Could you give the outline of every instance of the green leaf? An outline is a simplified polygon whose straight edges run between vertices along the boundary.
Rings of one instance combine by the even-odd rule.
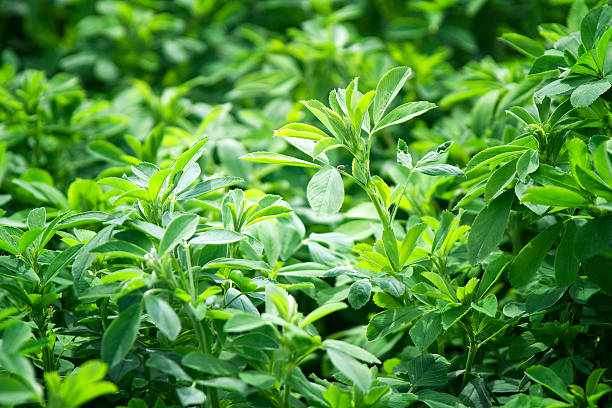
[[[323,341],[322,345],[328,349],[334,349],[349,355],[361,361],[372,364],[380,364],[381,362],[378,358],[369,352],[359,347],[349,343],[342,341],[330,339]]]
[[[485,199],[487,203],[489,203],[498,196],[503,193],[504,189],[514,180],[516,174],[517,158],[505,164],[493,172],[489,178],[485,186]]]
[[[263,390],[269,389],[273,387],[276,381],[275,377],[271,375],[262,372],[252,371],[243,371],[238,374],[241,380],[248,384],[257,388]]]
[[[200,140],[195,143],[186,151],[177,158],[172,167],[172,172],[170,178],[170,182],[176,182],[175,177],[178,173],[190,168],[201,156],[204,152],[205,148],[204,146],[208,139],[205,138]]]
[[[161,189],[167,179],[169,175],[172,171],[171,169],[165,169],[159,171],[154,175],[150,178],[148,186],[149,195],[152,202],[156,200]]]
[[[213,229],[198,234],[190,240],[190,244],[218,245],[220,245],[238,242],[247,239],[246,235],[229,230],[221,229]]]
[[[82,245],[83,244],[78,244],[67,249],[63,251],[53,259],[43,274],[43,283],[48,283],[64,269],[69,263],[73,261]]]
[[[513,191],[509,190],[496,198],[478,214],[473,223],[469,234],[467,244],[470,263],[474,265],[486,258],[490,252],[494,250],[503,238],[514,195]]]
[[[204,269],[211,268],[217,268],[228,267],[236,269],[244,269],[266,271],[271,271],[270,266],[266,263],[262,261],[257,261],[245,259],[223,258],[218,258],[209,262],[203,266]]]
[[[491,397],[482,378],[478,377],[470,381],[463,389],[459,395],[459,399],[465,406],[477,408],[490,408],[493,406],[491,402]]]
[[[180,402],[183,406],[202,405],[206,399],[206,395],[199,389],[194,386],[190,387],[182,387],[176,388],[176,392]]]
[[[545,50],[543,46],[538,42],[523,35],[516,33],[504,33],[502,36],[502,40],[515,49],[521,53],[527,56],[532,58],[536,58],[543,54]]]
[[[539,205],[568,207],[573,208],[585,206],[589,203],[588,199],[579,193],[562,187],[551,185],[529,188],[520,201]]]
[[[606,216],[593,219],[588,221],[579,228],[575,240],[575,252],[579,259],[583,261],[594,256],[607,249],[609,249],[610,242],[612,239],[612,216]]]
[[[566,224],[564,234],[557,249],[554,263],[555,273],[555,278],[558,286],[563,287],[568,286],[574,282],[578,276],[579,260],[575,253],[575,240],[577,229],[575,222],[573,220],[569,220]]]
[[[609,140],[608,142],[602,142],[597,148],[593,156],[593,161],[594,167],[598,174],[601,178],[608,186],[612,186],[612,161],[608,152],[608,146],[612,146],[612,144]]]
[[[611,35],[612,37],[612,26],[605,31],[605,32],[597,41],[595,47],[595,53],[596,61],[601,72],[603,72],[605,67],[605,60],[607,56],[607,51]]]
[[[537,150],[529,150],[521,155],[516,164],[516,172],[520,181],[525,182],[528,175],[532,173],[538,169],[539,165],[539,156]]]
[[[275,130],[274,136],[293,137],[311,140],[320,140],[325,138],[329,138],[329,135],[314,126],[302,123],[292,123],[285,125],[276,131]]]
[[[554,126],[566,115],[574,109],[571,105],[571,101],[567,100],[566,101],[557,106],[557,107],[553,112],[549,118],[547,122],[550,126]]]
[[[566,61],[564,57],[559,55],[543,55],[535,59],[528,75],[533,75],[538,74],[545,73],[558,70],[561,67],[567,67]]]
[[[187,381],[192,381],[191,377],[174,361],[158,353],[154,353],[146,362],[146,366],[161,371],[162,373],[170,375],[174,377],[178,380]]]
[[[53,204],[57,208],[63,210],[69,210],[70,206],[67,199],[62,192],[58,190],[58,189],[43,182],[35,181],[26,181],[18,179],[13,179],[12,182],[17,185],[26,190],[36,199],[44,202]]]
[[[448,381],[447,374],[450,367],[450,362],[438,354],[427,354],[418,356],[414,359],[404,362],[397,366],[393,371],[397,374],[407,374],[411,384],[415,387],[433,387],[446,385]]]
[[[247,392],[247,388],[246,384],[242,381],[238,379],[231,377],[218,377],[202,381],[199,381],[199,383],[206,387],[210,387],[223,389],[229,391],[238,393],[243,395]]]
[[[536,124],[537,120],[524,108],[519,106],[514,106],[505,112],[513,116],[520,121],[523,125],[527,125]]]
[[[477,303],[472,303],[472,308],[490,317],[494,318],[497,312],[498,304],[497,298],[494,294],[490,294],[490,295],[483,299]]]
[[[497,146],[485,149],[473,156],[466,167],[465,172],[468,174],[473,171],[487,165],[493,166],[510,159],[516,156],[520,156],[525,151],[529,149],[527,146],[504,145],[502,146]]]
[[[307,196],[309,204],[317,216],[325,216],[337,213],[340,209],[344,200],[344,185],[340,173],[336,168],[329,166],[325,166],[318,171],[312,178],[308,184],[307,189]]]
[[[569,292],[571,297],[579,304],[586,304],[593,295],[600,291],[601,288],[593,282],[587,279],[578,279],[570,288]]]
[[[175,341],[181,331],[181,323],[179,318],[171,306],[164,300],[153,295],[147,294],[144,297],[144,301],[147,313],[157,328],[171,341]]]
[[[231,287],[226,291],[225,296],[225,303],[226,307],[240,310],[254,315],[259,316],[259,312],[247,295],[235,288]]]
[[[584,0],[577,0],[573,2],[569,13],[567,17],[567,26],[570,32],[575,32],[580,31],[580,26],[582,21],[584,17],[588,14],[589,10],[588,6],[585,4]]]
[[[551,369],[540,365],[536,365],[528,368],[525,373],[529,378],[554,392],[557,395],[567,402],[571,402],[571,398],[569,394],[566,386],[562,379]]]
[[[588,13],[582,20],[580,28],[581,40],[587,51],[594,47],[596,42],[608,29],[612,24],[612,8],[607,5],[595,8]]]
[[[142,248],[130,242],[114,240],[113,241],[109,241],[91,249],[90,252],[93,253],[102,253],[108,256],[125,257],[130,257],[143,260],[145,256],[148,252]]]
[[[404,167],[409,168],[407,169],[412,169],[412,158],[408,150],[408,147],[406,143],[403,139],[399,139],[398,141],[396,157],[397,157],[397,162]]]
[[[62,386],[62,396],[65,402],[70,404],[75,407],[80,406],[102,395],[113,393],[117,392],[117,385],[106,381],[101,381],[104,377],[108,366],[102,362],[95,360],[84,362],[80,367],[64,378]]]
[[[501,90],[497,89],[486,93],[479,98],[471,109],[471,128],[474,134],[483,137],[490,132],[490,124],[494,119],[495,109],[500,96]]]
[[[46,221],[46,211],[44,207],[33,209],[28,213],[27,220],[27,225],[29,230],[40,229],[44,228]]]
[[[1,348],[3,353],[6,353],[6,355],[18,353],[22,347],[32,336],[32,332],[30,328],[25,322],[18,321],[4,330],[2,340]]]
[[[97,156],[103,159],[113,163],[122,164],[130,164],[134,165],[140,163],[140,160],[137,158],[126,154],[120,149],[111,143],[104,140],[97,140],[88,144],[89,150]]]
[[[439,291],[443,293],[448,301],[459,302],[454,289],[450,284],[447,276],[443,276],[438,274],[438,273],[427,271],[420,274],[430,281]]]
[[[438,106],[433,103],[422,101],[417,102],[411,102],[403,104],[395,108],[381,119],[374,128],[371,133],[373,134],[387,127],[405,122],[417,116],[421,115]]]
[[[421,401],[430,408],[452,408],[461,407],[465,406],[454,396],[450,394],[443,392],[436,391],[429,389],[423,389],[416,392],[419,401]]]
[[[392,277],[383,277],[379,278],[374,278],[373,281],[377,285],[387,293],[396,298],[401,297],[404,293],[406,289],[403,283],[396,279]]]
[[[487,265],[478,285],[475,297],[476,301],[480,300],[493,286],[497,280],[498,280],[505,269],[509,264],[511,260],[511,256],[507,254],[503,254],[499,256]]]
[[[416,306],[408,306],[384,311],[373,316],[367,327],[366,333],[367,339],[371,341],[399,330],[403,329],[415,319],[421,315],[424,310],[423,308]]]
[[[112,321],[111,325],[105,331],[102,340],[102,349],[101,353],[102,359],[112,367],[113,367],[122,361],[130,350],[138,334],[141,311],[141,304],[139,302],[128,307],[120,312],[118,317]]]
[[[229,333],[237,332],[250,331],[254,329],[265,325],[267,322],[260,317],[249,313],[240,312],[235,314],[225,323],[224,330]],[[345,308],[346,308],[346,304],[342,304]]]
[[[351,398],[350,394],[341,391],[332,383],[323,394],[325,401],[329,404],[330,408],[351,408]]]
[[[531,314],[550,308],[558,302],[564,294],[566,290],[566,287],[559,288],[557,287],[540,287],[535,289],[535,291],[528,296],[525,303],[525,308],[526,312]]]
[[[271,152],[252,152],[254,153],[249,153],[240,157],[243,160],[260,163],[276,164],[283,165],[291,166],[304,167],[319,168],[320,166],[316,164],[289,156],[277,153]]]
[[[28,230],[22,234],[19,240],[18,246],[18,250],[19,254],[25,254],[26,250],[42,235],[44,229],[35,229],[33,230]]]
[[[409,334],[416,347],[421,351],[425,350],[435,341],[442,330],[441,314],[437,311],[433,311],[426,314],[418,320],[410,330]]]
[[[14,233],[7,228],[0,225],[0,249],[1,249],[13,255],[18,255],[18,238],[20,237],[14,235]]]
[[[388,71],[380,80],[377,85],[375,98],[373,104],[373,120],[375,125],[377,125],[387,108],[400,91],[409,77],[411,76],[412,70],[408,67],[397,67]]]
[[[300,101],[319,120],[332,134],[339,142],[347,139],[349,135],[348,129],[346,128],[345,124],[339,114],[326,107],[318,100]]]
[[[348,308],[347,304],[340,302],[333,302],[324,304],[318,307],[303,318],[299,325],[300,328],[303,328],[312,323],[334,312]]]
[[[455,218],[454,214],[448,211],[443,211],[440,218],[440,223],[436,231],[432,244],[431,253],[435,252],[441,247],[445,240],[448,235],[452,225]]]
[[[161,240],[159,246],[159,253],[161,257],[168,252],[172,251],[181,241],[189,239],[195,232],[197,228],[199,217],[194,214],[182,214],[172,220],[167,227]]]
[[[200,196],[216,190],[234,185],[245,181],[239,177],[227,176],[225,177],[211,179],[198,183],[192,187],[181,193],[177,197],[178,200],[185,200],[199,197]]]
[[[602,79],[600,80],[586,83],[579,86],[572,92],[570,99],[572,106],[579,108],[589,107],[595,100],[608,90],[612,86],[607,79]]]
[[[590,396],[595,394],[599,383],[601,378],[606,370],[605,368],[594,369],[589,376],[587,380],[585,391],[587,396]]]
[[[350,115],[354,129],[358,134],[360,130],[365,117],[368,115],[368,109],[376,93],[377,92],[372,90],[361,96],[355,108],[355,111]]]
[[[230,361],[221,359],[211,355],[198,352],[190,352],[183,357],[182,361],[182,365],[206,374],[217,375],[229,375],[236,374],[240,368]]]
[[[414,250],[416,246],[418,240],[422,234],[427,228],[427,224],[423,223],[419,223],[412,226],[407,232],[402,242],[400,249],[400,264],[404,265],[411,254]]]
[[[75,258],[72,267],[71,272],[75,282],[80,280],[83,274],[98,256],[98,254],[90,252],[92,249],[97,247],[109,240],[113,229],[113,225],[109,225],[101,230],[80,249]]]
[[[399,272],[401,269],[400,259],[399,255],[399,251],[395,234],[392,228],[388,227],[383,229],[382,237],[383,245],[386,254],[391,264],[393,270]]]
[[[343,144],[339,144],[335,138],[328,137],[330,138],[320,139],[315,145],[312,152],[312,158],[318,158],[322,154],[330,150],[336,149],[338,148],[345,147]]]
[[[360,363],[355,359],[349,355],[341,351],[332,348],[328,348],[327,353],[332,363],[340,372],[354,383],[358,387],[363,391],[366,392],[370,389],[371,383],[370,371],[366,365]]]
[[[40,399],[29,387],[17,379],[6,374],[0,374],[0,404],[3,406],[10,407],[23,404],[30,401],[39,401]]]
[[[465,174],[458,168],[454,166],[446,164],[434,164],[415,168],[415,171],[424,174],[434,176],[460,176],[465,177]]]
[[[558,223],[549,227],[541,232],[526,245],[521,250],[515,257],[509,268],[508,272],[510,283],[515,287],[520,287],[528,283],[538,270],[548,252],[554,243],[563,225]]]
[[[362,279],[353,283],[350,287],[348,295],[348,301],[351,306],[355,309],[359,309],[363,307],[369,301],[372,287],[369,279]]]

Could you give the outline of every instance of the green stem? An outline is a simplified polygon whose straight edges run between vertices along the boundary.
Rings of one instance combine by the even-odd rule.
[[[365,190],[374,206],[380,219],[382,223],[384,228],[390,227],[389,216],[386,210],[381,203],[379,199],[377,194],[373,192],[371,188],[367,187],[366,186]]]
[[[290,394],[290,387],[285,383],[283,392],[283,396],[282,407],[285,408],[289,408]]]
[[[414,171],[414,166],[410,171],[403,184],[402,191],[398,198],[398,199],[397,203],[394,203],[394,208],[392,212],[390,220],[390,224],[392,224],[395,218],[398,209],[400,205],[401,201],[404,196],[405,192],[407,188],[408,182]]]
[[[462,389],[466,384],[468,379],[471,373],[475,356],[480,346],[474,342],[470,338],[470,344],[468,350],[468,354],[462,384]]]
[[[199,346],[200,350],[207,354],[211,354],[211,348],[210,343],[208,337],[205,332],[202,322],[198,320],[191,304],[188,304],[186,308],[189,318],[195,331]],[[210,386],[207,390],[208,395],[208,399],[212,408],[220,408],[218,397],[217,390]]]

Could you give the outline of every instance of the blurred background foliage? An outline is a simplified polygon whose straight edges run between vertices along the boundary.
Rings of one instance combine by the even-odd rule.
[[[33,199],[9,181],[14,177],[42,182],[65,192],[76,177],[91,178],[108,166],[128,166],[139,160],[151,160],[141,148],[157,124],[166,124],[153,161],[162,163],[205,133],[211,138],[208,155],[209,172],[227,172],[299,200],[307,180],[302,172],[286,170],[280,178],[271,168],[259,169],[237,159],[250,150],[296,150],[283,140],[271,138],[273,131],[290,120],[310,120],[299,99],[325,99],[329,89],[344,85],[357,75],[363,87],[374,88],[379,77],[392,66],[407,65],[415,71],[406,88],[405,100],[423,99],[436,102],[442,107],[401,132],[413,150],[423,152],[445,140],[457,141],[450,153],[457,162],[465,164],[470,154],[486,145],[488,137],[501,139],[503,125],[487,126],[491,114],[505,118],[504,108],[529,100],[534,83],[523,82],[531,64],[522,54],[500,39],[503,33],[518,32],[535,39],[542,33],[541,23],[564,23],[572,1],[538,0],[333,1],[329,0],[243,1],[189,0],[163,1],[25,0],[1,0],[0,5],[0,48],[3,54],[0,75],[0,140],[7,148],[2,189],[15,195],[5,208],[18,212],[21,198]],[[374,163],[381,166],[394,154],[395,138],[389,133],[383,135],[386,145],[374,146]],[[491,112],[495,100],[504,100],[504,105]]]

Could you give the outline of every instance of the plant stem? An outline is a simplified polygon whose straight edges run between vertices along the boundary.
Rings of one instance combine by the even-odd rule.
[[[465,367],[465,370],[462,383],[462,389],[466,384],[469,376],[470,376],[473,365],[474,359],[479,347],[473,340],[470,335],[470,343],[468,349],[468,354]]]
[[[285,383],[283,392],[283,396],[282,407],[285,408],[289,408],[290,392],[290,387]]]
[[[390,227],[389,216],[386,210],[380,202],[377,194],[373,192],[371,188],[367,187],[366,186],[365,190],[374,206],[384,228]]]
[[[211,346],[201,321],[198,320],[191,304],[188,304],[186,308],[189,317],[197,337],[200,350],[207,354],[211,354]],[[210,402],[210,406],[213,408],[220,408],[217,391],[214,387],[208,387],[207,391]]]

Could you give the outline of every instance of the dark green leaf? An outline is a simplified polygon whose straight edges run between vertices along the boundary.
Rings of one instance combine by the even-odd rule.
[[[103,360],[108,363],[111,368],[123,360],[131,348],[138,334],[141,311],[141,304],[139,302],[128,307],[120,312],[118,317],[115,319],[104,333],[102,340],[102,350],[101,355]]]
[[[409,334],[414,344],[418,347],[420,351],[424,351],[428,347],[435,341],[442,329],[441,314],[435,310],[426,314],[420,319],[415,324],[410,330]]]
[[[576,224],[573,220],[569,220],[566,224],[564,234],[557,249],[554,263],[555,271],[555,276],[558,286],[565,287],[573,283],[578,275],[579,261],[575,253],[575,238],[577,230]]]
[[[144,296],[144,301],[147,312],[149,316],[155,325],[170,341],[174,341],[179,335],[181,328],[180,319],[169,304],[165,301],[153,295],[148,294]]]
[[[528,284],[538,270],[548,252],[554,243],[562,227],[562,224],[554,224],[541,232],[520,250],[509,267],[509,279],[511,284],[515,287],[519,287]]]
[[[554,371],[547,367],[536,365],[528,368],[525,373],[529,378],[554,392],[557,395],[567,402],[571,401],[567,388],[564,382]]]
[[[350,287],[348,295],[348,300],[350,305],[355,309],[359,309],[365,305],[369,300],[372,287],[369,279],[362,279],[353,283]]]
[[[416,306],[406,306],[408,307],[403,307],[384,311],[373,316],[368,325],[366,333],[368,340],[372,341],[380,337],[383,337],[389,334],[404,328],[423,313],[423,309]]]
[[[407,67],[397,67],[388,71],[379,81],[376,90],[376,95],[373,102],[373,119],[375,126],[379,121],[382,118],[385,111],[392,101],[402,88],[407,80],[412,75],[412,70]]]
[[[503,237],[513,200],[514,195],[512,191],[507,191],[495,199],[477,215],[471,228],[467,243],[469,259],[471,264],[475,264],[484,260],[489,253],[495,249]]]
[[[166,229],[159,245],[159,253],[162,255],[173,250],[181,241],[189,239],[195,232],[198,224],[198,216],[194,214],[182,214],[172,220]]]

